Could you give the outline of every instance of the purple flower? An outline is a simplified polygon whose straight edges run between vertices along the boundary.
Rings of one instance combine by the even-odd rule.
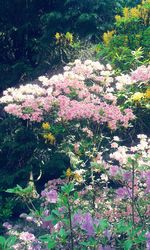
[[[84,220],[82,224],[82,227],[81,228],[86,231],[88,236],[90,236],[94,235],[94,228],[92,216],[91,217],[90,213],[86,213],[84,216]]]
[[[118,166],[111,166],[109,170],[110,175],[112,176],[116,176],[118,174],[119,168]]]
[[[52,190],[47,193],[46,194],[47,199],[49,203],[56,203],[58,198],[58,196],[57,191],[53,189],[54,190]]]
[[[128,196],[129,194],[129,193],[126,187],[121,187],[123,188],[118,188],[116,191],[117,196],[120,198],[124,198]]]
[[[42,227],[50,230],[53,228],[53,225],[51,221],[47,221],[43,220],[42,223]]]
[[[12,229],[12,225],[7,222],[5,222],[4,224],[3,222],[3,227],[4,227],[8,230]]]
[[[150,232],[147,232],[146,235],[145,235],[147,240],[146,245],[146,250],[150,250]]]
[[[146,186],[147,184],[146,192],[148,192],[149,194],[150,190],[150,171],[146,173]]]
[[[123,179],[126,181],[130,181],[132,176],[132,173],[130,172],[127,172],[123,173]]]
[[[79,213],[76,213],[73,217],[72,224],[73,222],[73,226],[80,225],[81,225],[81,224],[83,221],[83,215]]]

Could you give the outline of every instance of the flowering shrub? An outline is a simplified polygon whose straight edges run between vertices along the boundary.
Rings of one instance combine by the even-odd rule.
[[[56,75],[49,79],[45,77],[40,77],[41,85],[32,85],[28,84],[24,86],[20,86],[18,89],[10,88],[4,91],[4,95],[1,99],[1,103],[6,103],[5,110],[7,113],[12,114],[23,119],[27,119],[31,121],[35,121],[39,122],[44,119],[44,115],[49,113],[54,122],[63,122],[75,120],[79,121],[89,119],[93,122],[100,124],[107,123],[111,129],[115,129],[120,125],[127,127],[129,121],[133,119],[134,117],[130,109],[124,110],[122,113],[117,105],[116,98],[113,94],[114,78],[114,73],[112,70],[110,65],[106,65],[106,67],[98,62],[93,62],[88,60],[83,63],[79,60],[76,60],[75,63],[69,66],[65,67],[65,74]]]
[[[114,30],[108,31],[103,34],[103,41],[104,45],[100,45],[98,56],[103,57],[107,59],[112,62],[112,63],[118,70],[125,71],[129,70],[131,67],[135,68],[140,65],[145,63],[146,65],[149,61],[149,57],[150,51],[149,49],[150,45],[149,40],[150,30],[149,26],[150,0],[142,0],[141,3],[132,8],[124,7],[121,15],[116,15],[115,18],[116,21],[114,25]]]
[[[62,180],[60,179],[49,181],[41,195],[41,207],[39,211],[31,209],[31,215],[24,214],[20,215],[27,220],[29,226],[32,221],[34,227],[26,226],[26,230],[6,223],[4,225],[8,230],[8,234],[17,237],[18,241],[13,247],[13,249],[20,249],[25,246],[29,249],[94,249],[100,250],[109,249],[149,249],[149,225],[150,207],[149,203],[150,193],[150,173],[149,169],[150,151],[150,141],[146,135],[140,134],[137,139],[141,141],[137,145],[129,147],[121,145],[118,136],[114,136],[111,146],[111,152],[107,162],[102,152],[99,152],[93,162],[91,162],[91,178],[88,184],[84,180],[87,170],[81,173],[83,178],[79,184],[74,176],[72,179],[73,174],[70,169],[66,171],[67,178]],[[114,188],[110,184],[112,180],[119,185]]]
[[[130,75],[124,75],[117,77],[118,81],[117,88],[119,91],[118,95],[125,98],[126,102],[125,103],[129,106],[133,105],[132,106],[140,108],[149,109],[150,107],[150,87],[149,89],[150,73],[149,75],[150,66],[148,65],[147,67],[143,65],[143,66],[138,67],[136,70],[131,72]]]
[[[149,241],[149,207],[150,175],[149,171],[150,149],[150,140],[146,135],[142,134],[137,137],[133,143],[128,139],[130,145],[126,145],[116,136],[115,131],[122,131],[130,126],[130,122],[135,118],[130,103],[134,103],[135,86],[143,91],[145,100],[149,99],[148,95],[149,67],[141,67],[127,75],[116,76],[109,63],[105,66],[99,63],[88,60],[84,62],[77,60],[64,68],[65,73],[53,76],[49,79],[43,76],[39,78],[39,84],[35,85],[28,84],[15,89],[11,88],[7,89],[0,101],[5,104],[4,108],[6,112],[30,123],[37,124],[38,138],[44,138],[49,150],[55,148],[69,156],[70,162],[67,170],[64,174],[66,178],[49,181],[42,192],[40,199],[35,194],[32,186],[33,201],[28,193],[31,188],[22,189],[20,186],[6,191],[23,197],[31,213],[22,215],[26,220],[27,225],[17,227],[13,225],[9,226],[8,235],[16,236],[18,240],[12,249],[89,249],[93,250],[118,249],[148,249]],[[34,204],[36,199],[41,204],[39,211]],[[136,145],[137,140],[141,141]],[[32,229],[29,223],[32,222]]]

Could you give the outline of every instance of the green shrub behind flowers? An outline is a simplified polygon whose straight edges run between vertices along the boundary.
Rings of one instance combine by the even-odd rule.
[[[115,18],[116,20],[114,30],[103,33],[103,40],[104,46],[99,47],[98,55],[112,61],[113,65],[117,68],[122,71],[128,71],[131,67],[135,68],[143,63],[149,62],[150,54],[150,44],[149,40],[150,34],[150,26],[149,28],[150,20],[149,18],[150,14],[150,4],[149,0],[144,0],[139,4],[132,8],[126,8],[128,7],[123,8],[122,15],[116,15]]]

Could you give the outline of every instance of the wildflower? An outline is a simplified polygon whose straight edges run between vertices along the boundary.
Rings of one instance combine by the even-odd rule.
[[[119,22],[121,20],[121,16],[120,15],[116,15],[115,18],[116,22]]]
[[[82,214],[78,213],[77,213],[75,214],[74,214],[73,219],[72,223],[73,221],[73,226],[80,225],[82,223],[83,219],[83,218]]]
[[[134,101],[140,101],[144,96],[144,94],[140,92],[137,92],[135,93],[131,96],[131,99]]]
[[[139,9],[138,10],[135,6],[135,8],[131,8],[130,11],[130,16],[134,18],[138,18],[142,16],[141,15]]]
[[[21,241],[22,240],[26,242],[31,242],[35,241],[35,237],[32,233],[26,232],[22,232],[19,237]]]
[[[81,182],[82,180],[82,176],[76,172],[74,174],[74,178],[77,182]]]
[[[121,139],[117,136],[114,136],[113,139],[115,142],[119,142],[120,140]]]
[[[55,142],[55,137],[50,133],[46,134],[44,134],[43,137],[45,139],[51,143],[52,144],[56,143]]]
[[[73,176],[72,175],[72,172],[70,168],[68,168],[66,172],[66,176],[69,177]]]
[[[122,199],[126,197],[127,195],[128,197],[128,191],[126,187],[122,187],[124,188],[119,188],[116,190],[116,194],[118,198],[122,198]]]
[[[12,225],[10,223],[6,222],[4,224],[3,222],[3,227],[4,227],[8,230],[12,229]]]
[[[149,250],[150,248],[150,232],[147,232],[146,235],[145,235],[147,240],[146,245],[146,249]]]
[[[50,124],[47,122],[43,123],[42,124],[42,128],[45,130],[49,130],[50,128]]]
[[[106,174],[102,174],[101,176],[101,180],[106,181],[107,183],[108,179],[108,176]]]
[[[111,30],[113,31],[108,31],[103,34],[103,40],[105,45],[108,45],[110,42],[115,32],[115,30]]]
[[[90,236],[94,235],[94,225],[92,217],[90,213],[86,213],[84,216],[84,220],[82,226],[81,226],[83,230],[85,230],[88,236]]]
[[[111,148],[117,148],[118,147],[118,143],[114,142],[112,143],[111,144]]]
[[[59,41],[61,37],[61,35],[58,31],[55,35],[56,40]]]
[[[150,89],[147,89],[144,95],[145,98],[150,99]]]
[[[53,189],[54,190],[49,191],[46,195],[48,202],[52,203],[56,203],[57,201],[58,196],[57,191]]]
[[[112,177],[117,175],[119,171],[119,167],[117,166],[110,166],[109,172]]]
[[[65,34],[66,41],[67,40],[71,45],[73,41],[73,37],[72,33],[68,32]]]
[[[124,9],[123,7],[123,15],[125,18],[129,18],[129,8],[125,7]]]

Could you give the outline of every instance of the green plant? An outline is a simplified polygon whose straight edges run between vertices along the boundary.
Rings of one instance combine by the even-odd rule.
[[[135,7],[129,8],[125,7],[122,11],[122,15],[116,15],[115,17],[116,21],[114,29],[116,30],[105,32],[103,35],[103,40],[104,44],[99,48],[97,55],[98,57],[102,57],[107,60],[112,62],[116,69],[123,71],[128,71],[131,67],[135,68],[143,64],[148,64],[150,56],[149,32],[149,0],[145,0],[147,1],[142,1],[140,5],[136,5]]]
[[[3,250],[12,250],[15,243],[17,239],[18,238],[14,236],[10,236],[6,238],[2,236],[0,236],[0,249]]]

